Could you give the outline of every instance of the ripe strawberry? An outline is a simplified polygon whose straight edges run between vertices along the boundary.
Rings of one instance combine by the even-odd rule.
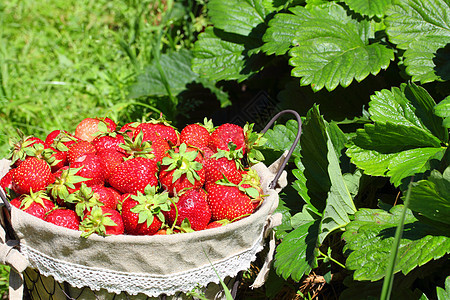
[[[230,143],[232,143],[236,146],[236,150],[241,149],[245,155],[246,148],[245,145],[245,138],[243,128],[234,124],[226,123],[221,125],[214,130],[211,134],[210,139],[211,143],[210,146],[215,152],[219,149],[226,150],[230,150]]]
[[[225,178],[229,181],[235,184],[239,184],[242,180],[242,176],[241,172],[236,165],[239,165],[236,160],[225,157],[216,158],[215,156],[205,160],[203,165],[205,169],[206,173],[206,179],[205,184],[207,185],[212,183],[216,183],[217,181]]]
[[[153,119],[148,122],[140,124],[136,127],[135,136],[140,132],[142,132],[144,137],[143,138],[144,141],[153,140],[155,135],[160,137],[167,141],[167,142],[173,146],[178,145],[179,136],[177,132],[173,126],[171,126],[169,122],[161,116],[159,119]]]
[[[29,157],[18,166],[15,170],[12,177],[12,189],[18,194],[27,194],[31,192],[29,191],[35,192],[40,190],[44,190],[48,185],[54,181],[54,177],[52,173],[49,165],[46,161],[39,159],[35,157]]]
[[[93,207],[98,206],[103,206],[103,204],[100,200],[99,194],[95,193],[91,187],[86,186],[86,184],[82,183],[80,188],[72,193],[65,199],[66,203],[69,203],[70,208],[76,212],[79,217],[83,218],[88,212],[92,210]]]
[[[120,194],[119,194],[112,188],[106,187],[102,185],[96,185],[91,187],[94,194],[94,197],[98,197],[98,201],[102,203],[103,203],[102,209],[103,208],[105,208],[116,209],[119,199]]]
[[[112,235],[119,235],[124,233],[124,226],[123,222],[122,217],[119,212],[113,209],[102,206],[94,206],[91,211],[87,213],[80,224],[80,230],[84,232],[80,235],[86,238],[93,233],[103,236]]]
[[[31,155],[32,153],[33,146],[40,144],[42,149],[49,147],[44,141],[36,137],[30,136],[25,136],[22,132],[18,130],[18,136],[10,139],[9,143],[10,147],[10,151],[8,157],[12,162],[15,167],[19,166],[27,157],[34,156],[38,155]]]
[[[232,222],[226,219],[223,220],[219,220],[210,222],[206,227],[205,229],[209,229],[216,228],[227,225],[228,224]]]
[[[134,194],[139,191],[142,192],[147,185],[156,186],[158,185],[157,171],[158,169],[157,164],[154,160],[142,157],[135,157],[118,164],[109,177],[109,182],[112,187],[123,193],[130,193]]]
[[[128,157],[138,157],[138,156],[152,159],[159,164],[163,157],[167,156],[167,152],[170,148],[169,143],[165,140],[156,134],[153,135],[151,140],[144,140],[144,134],[142,131],[138,131],[136,136],[132,139],[125,136],[125,144],[120,146],[125,152]]]
[[[103,171],[101,162],[100,157],[94,154],[85,154],[74,161],[70,164],[70,168],[80,168],[80,170],[75,174],[90,180],[85,181],[86,185],[90,186],[97,185],[103,185],[105,181],[104,175],[104,171]]]
[[[68,132],[64,130],[54,130],[48,134],[45,140],[45,143],[60,151],[67,151],[70,146],[74,143],[80,140]]]
[[[165,214],[170,224],[172,224],[176,221],[175,225],[181,226],[182,222],[187,218],[190,223],[192,229],[196,231],[205,229],[211,218],[211,212],[206,199],[207,197],[206,192],[202,189],[196,190],[190,189],[180,195],[176,201],[176,210],[174,204],[171,205],[171,210]]]
[[[54,224],[60,226],[70,229],[77,230],[79,230],[80,218],[73,210],[62,208],[58,208],[53,210],[46,215],[44,219],[46,221]]]
[[[124,149],[119,146],[125,144],[124,137],[120,134],[116,134],[118,133],[114,132],[107,135],[99,135],[94,138],[92,142],[97,152],[98,153],[99,153],[105,150],[113,149],[119,152],[124,152]]]
[[[74,168],[70,168],[66,166],[54,173],[55,181],[47,186],[47,192],[52,196],[53,200],[57,202],[61,206],[66,206],[65,200],[69,195],[77,190],[81,186],[81,182],[87,181],[88,179],[76,175],[80,169]]]
[[[226,219],[230,221],[236,220],[239,218],[245,217],[253,212],[253,205],[250,197],[243,192],[236,186],[229,186],[217,184],[211,184],[207,186],[207,191],[208,195],[207,199],[212,215],[212,220],[219,220]]]
[[[133,138],[135,135],[136,128],[138,127],[140,123],[138,122],[131,122],[122,126],[118,131],[126,134],[131,138]]]
[[[202,187],[205,181],[205,170],[201,163],[202,157],[195,148],[189,148],[183,143],[175,150],[169,150],[169,156],[163,158],[159,175],[160,182],[164,189],[168,191],[170,195],[174,195],[187,188],[193,188],[197,189]]]
[[[167,192],[157,193],[155,186],[146,186],[144,193],[137,192],[137,195],[132,195],[123,202],[122,207],[122,216],[126,234],[137,235],[154,235],[161,227],[165,220],[163,211],[169,211],[171,203]]]
[[[103,170],[105,182],[109,182],[109,178],[115,167],[121,163],[125,160],[126,156],[125,154],[112,149],[108,149],[103,151],[102,151],[96,155],[100,158],[100,162]]]
[[[6,191],[7,188],[10,189],[12,188],[12,180],[13,174],[15,171],[14,167],[13,169],[11,169],[1,178],[0,183],[0,187],[4,190]]]
[[[83,140],[91,142],[95,137],[97,135],[103,132],[111,132],[115,130],[117,125],[114,121],[106,117],[101,118],[86,118],[81,121],[77,126],[75,132],[75,137],[79,138]]]
[[[32,215],[41,219],[44,219],[46,213],[52,210],[56,205],[51,201],[49,197],[45,191],[38,191],[35,193],[31,193],[28,195],[23,195],[20,197],[15,198],[11,200],[10,204]]]
[[[201,149],[208,146],[210,143],[210,134],[213,130],[213,126],[212,121],[208,121],[205,117],[205,124],[199,124],[197,123],[188,125],[183,128],[180,134],[180,143],[185,143],[189,146],[196,147]]]
[[[80,140],[72,145],[68,150],[67,157],[69,164],[71,164],[80,157],[87,154],[94,154],[98,153],[94,145],[90,142],[84,141],[85,140]]]

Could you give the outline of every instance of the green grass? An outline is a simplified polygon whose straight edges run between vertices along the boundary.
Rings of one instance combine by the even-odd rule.
[[[182,5],[178,3],[171,11],[171,18],[165,18],[166,14],[161,1],[150,1],[126,0],[118,1],[60,0],[26,1],[12,0],[0,3],[0,157],[4,157],[8,150],[8,140],[18,127],[27,134],[43,137],[51,130],[62,128],[72,131],[82,118],[107,115],[118,121],[126,121],[136,116],[150,115],[151,111],[142,106],[135,107],[132,100],[127,98],[127,88],[141,68],[152,59],[153,47],[166,48],[189,47],[193,40],[192,26],[183,31],[178,30],[173,24],[182,22],[187,23],[193,20],[193,16],[184,12],[195,5],[194,1],[188,1]],[[154,105],[155,99],[145,99],[145,104]],[[161,31],[164,37],[157,43],[156,38]],[[172,1],[162,1],[171,5]]]

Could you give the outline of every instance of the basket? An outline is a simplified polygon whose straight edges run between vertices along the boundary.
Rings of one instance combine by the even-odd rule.
[[[10,282],[10,299],[20,299],[23,293],[25,298],[39,299],[186,299],[197,292],[204,294],[207,299],[226,299],[219,281],[221,277],[230,289],[236,291],[236,280],[240,272],[248,269],[258,254],[264,247],[272,228],[281,222],[279,214],[272,215],[278,204],[278,193],[287,183],[284,167],[298,140],[299,134],[296,141],[289,151],[267,168],[262,162],[252,167],[261,177],[261,185],[266,196],[261,206],[251,215],[239,221],[217,228],[183,234],[163,236],[135,236],[125,235],[104,237],[93,235],[86,239],[80,237],[80,233],[46,222],[9,205],[7,199],[3,199],[0,253],[3,263],[11,265]],[[265,265],[261,270],[257,285],[262,285],[269,268],[274,249],[274,242],[271,246]],[[282,111],[266,127],[266,131],[281,114],[293,111]],[[0,195],[4,196],[0,188]]]

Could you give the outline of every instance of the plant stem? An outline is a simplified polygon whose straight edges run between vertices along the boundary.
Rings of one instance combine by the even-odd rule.
[[[324,258],[328,258],[331,262],[332,261],[341,267],[345,269],[346,268],[345,265],[344,265],[330,256],[329,256],[326,254],[325,254],[319,250],[318,250],[320,255],[324,257]]]

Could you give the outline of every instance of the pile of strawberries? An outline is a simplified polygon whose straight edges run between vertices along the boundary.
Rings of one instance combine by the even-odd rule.
[[[253,131],[253,124],[248,124],[243,127],[229,123],[214,127],[211,121],[205,120],[204,124],[189,124],[179,131],[162,117],[146,122],[135,122],[119,126],[109,118],[86,118],[79,123],[74,133],[63,130],[51,131],[44,140],[31,136],[20,136],[11,141],[11,153],[12,169],[0,180],[0,185],[7,193],[11,204],[37,217],[60,226],[81,231],[81,236],[86,237],[94,233],[102,236],[119,234],[140,235],[168,234],[190,232],[221,226],[243,218],[253,213],[263,201],[260,179],[250,166],[264,159],[258,148],[266,142],[262,135]]]

